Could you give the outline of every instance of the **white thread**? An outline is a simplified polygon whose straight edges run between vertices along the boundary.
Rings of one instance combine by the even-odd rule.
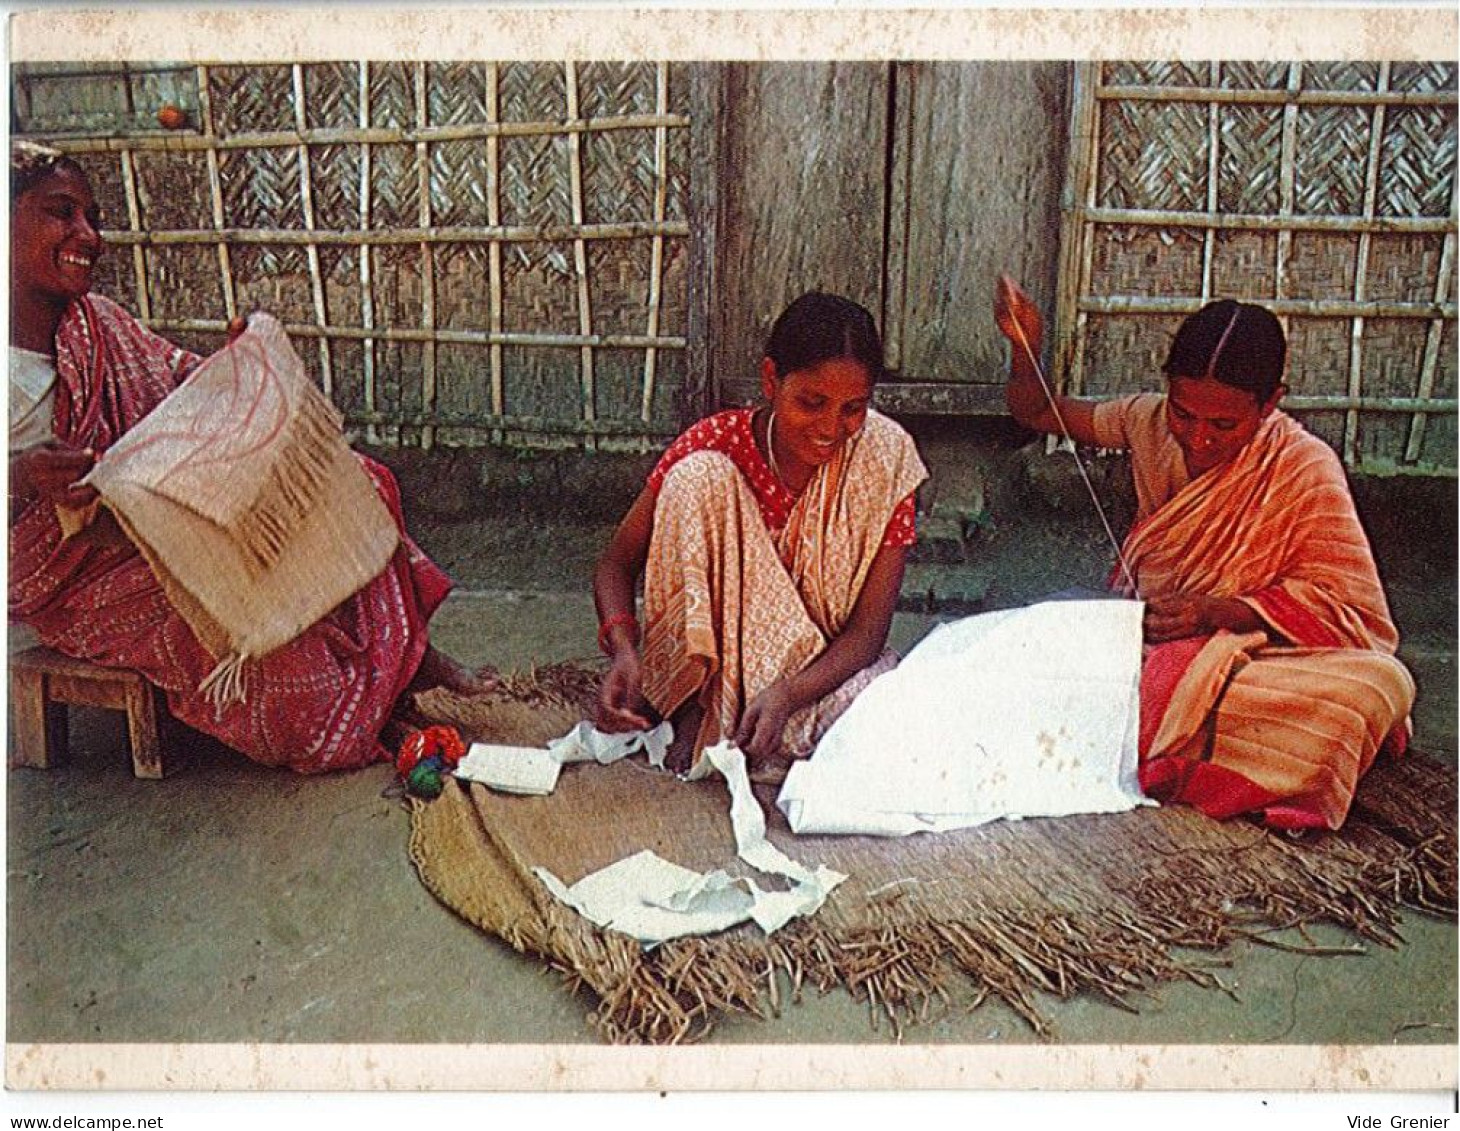
[[[1033,353],[1017,318],[1011,317],[1010,321],[1045,393],[1058,425],[1065,438],[1070,444],[1070,452],[1117,558],[1127,584],[1135,598],[1142,599],[1132,571],[1115,536],[1099,498],[1057,404],[1056,397],[1047,380],[1038,359]]]

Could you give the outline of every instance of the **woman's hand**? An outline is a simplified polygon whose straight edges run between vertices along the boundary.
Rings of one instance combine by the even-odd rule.
[[[1043,319],[1037,307],[1025,292],[1007,275],[1000,275],[996,285],[995,306],[994,310],[996,322],[1000,330],[1011,342],[1017,354],[1022,353],[1026,343],[1036,360],[1040,355],[1043,339]]]
[[[645,713],[646,702],[642,692],[640,660],[636,650],[632,648],[622,648],[615,654],[610,668],[600,686],[595,721],[596,728],[605,733],[620,733],[649,729],[650,723]]]
[[[227,329],[227,340],[229,345],[233,344],[247,329],[247,319],[241,316],[236,316],[228,322]]]
[[[1040,360],[1043,348],[1044,324],[1039,309],[1025,292],[1008,276],[1000,275],[996,287],[994,313],[999,330],[1011,341],[1010,370],[1004,397],[1010,413],[1022,426],[1047,434],[1066,435],[1076,443],[1091,444],[1098,442],[1094,431],[1094,402],[1053,392],[1050,382],[1041,375]]]
[[[79,483],[95,464],[95,453],[90,449],[83,449],[52,440],[15,455],[10,460],[11,493],[18,496],[35,498],[57,505],[77,509],[87,506],[98,497],[93,487]]]
[[[795,708],[786,680],[779,680],[752,699],[745,710],[734,738],[734,744],[743,751],[752,765],[781,755],[785,727]]]
[[[1179,593],[1147,599],[1143,622],[1144,637],[1147,643],[1163,643],[1191,637],[1208,635],[1222,629],[1234,632],[1247,632],[1261,629],[1265,625],[1249,605],[1234,598],[1219,598],[1196,594]]]

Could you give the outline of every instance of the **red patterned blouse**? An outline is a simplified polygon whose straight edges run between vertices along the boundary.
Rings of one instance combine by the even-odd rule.
[[[656,497],[669,470],[681,459],[693,452],[706,450],[722,452],[732,460],[749,485],[768,529],[778,531],[785,527],[797,499],[771,471],[755,443],[752,431],[753,408],[743,408],[724,411],[702,419],[681,434],[667,449],[649,476],[647,484]],[[882,543],[882,547],[908,547],[916,542],[915,497],[913,492],[898,504],[889,519]]]

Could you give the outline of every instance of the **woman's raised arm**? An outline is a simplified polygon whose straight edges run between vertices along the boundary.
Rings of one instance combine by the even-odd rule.
[[[1067,435],[1077,443],[1095,444],[1093,401],[1047,392],[1035,366],[1043,348],[1043,320],[1032,300],[1007,276],[1000,276],[996,288],[994,319],[1011,344],[1010,374],[1006,390],[1006,404],[1014,418],[1027,428],[1055,435]]]

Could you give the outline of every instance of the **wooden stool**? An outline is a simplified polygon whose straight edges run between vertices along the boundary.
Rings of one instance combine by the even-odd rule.
[[[9,656],[13,765],[48,768],[68,755],[68,731],[67,704],[126,710],[134,773],[137,778],[158,779],[164,777],[156,690],[138,673],[124,669],[105,668],[38,646]]]

